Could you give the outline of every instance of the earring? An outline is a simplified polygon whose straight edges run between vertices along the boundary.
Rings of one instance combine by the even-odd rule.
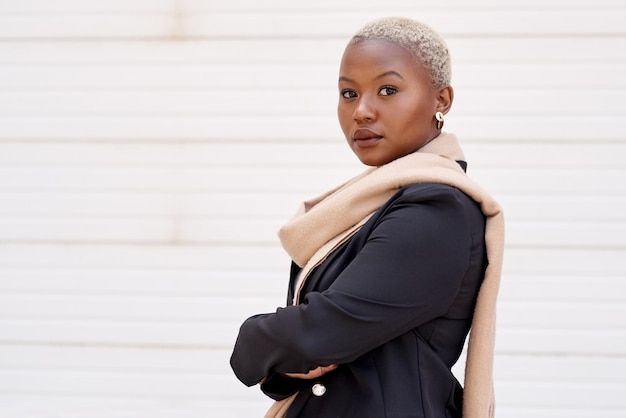
[[[444,124],[444,116],[442,112],[438,111],[435,115],[436,121],[437,119],[436,127],[438,130],[442,129],[442,128]]]

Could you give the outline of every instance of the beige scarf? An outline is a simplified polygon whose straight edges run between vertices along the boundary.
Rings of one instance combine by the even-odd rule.
[[[444,133],[431,141],[416,152],[397,159],[385,165],[369,169],[346,183],[315,199],[303,203],[295,216],[279,230],[279,237],[283,246],[294,262],[303,268],[299,276],[294,303],[298,302],[298,294],[308,273],[319,264],[339,245],[357,232],[367,219],[401,188],[410,184],[423,183],[447,184],[459,189],[478,202],[486,218],[486,239],[488,266],[478,296],[469,338],[465,373],[463,418],[485,418],[494,416],[493,376],[493,357],[495,341],[495,325],[496,303],[501,274],[504,242],[504,217],[499,204],[475,182],[466,176],[456,160],[464,160],[464,156],[455,135]],[[266,418],[284,417],[296,394],[289,398],[275,403],[266,414]]]

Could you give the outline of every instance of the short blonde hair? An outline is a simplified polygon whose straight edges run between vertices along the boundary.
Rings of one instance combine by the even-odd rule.
[[[420,22],[408,18],[398,17],[386,17],[370,22],[360,29],[351,39],[348,46],[366,40],[384,40],[392,42],[406,49],[413,54],[418,61],[423,65],[430,77],[434,88],[441,88],[450,85],[451,79],[451,60],[447,45],[441,36],[429,26]]]

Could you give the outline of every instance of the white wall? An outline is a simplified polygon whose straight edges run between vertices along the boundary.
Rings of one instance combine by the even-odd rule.
[[[403,1],[367,2],[354,0],[309,2],[233,0],[227,2],[156,0],[0,0],[0,418],[51,417],[260,417],[268,403],[256,388],[246,389],[231,374],[227,360],[240,322],[250,314],[272,310],[283,303],[288,264],[274,233],[302,200],[361,171],[344,144],[335,117],[337,66],[344,44],[355,29],[374,17],[400,14],[426,21],[445,35],[452,52],[456,100],[445,126],[460,135],[470,160],[469,172],[500,199],[507,212],[508,239],[500,308],[496,368],[499,418],[622,417],[626,408],[626,126],[626,4],[616,0]]]

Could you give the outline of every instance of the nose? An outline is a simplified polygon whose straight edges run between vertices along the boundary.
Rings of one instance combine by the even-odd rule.
[[[374,108],[370,102],[367,98],[362,96],[357,103],[353,115],[353,119],[358,123],[362,123],[374,121],[376,113]]]

